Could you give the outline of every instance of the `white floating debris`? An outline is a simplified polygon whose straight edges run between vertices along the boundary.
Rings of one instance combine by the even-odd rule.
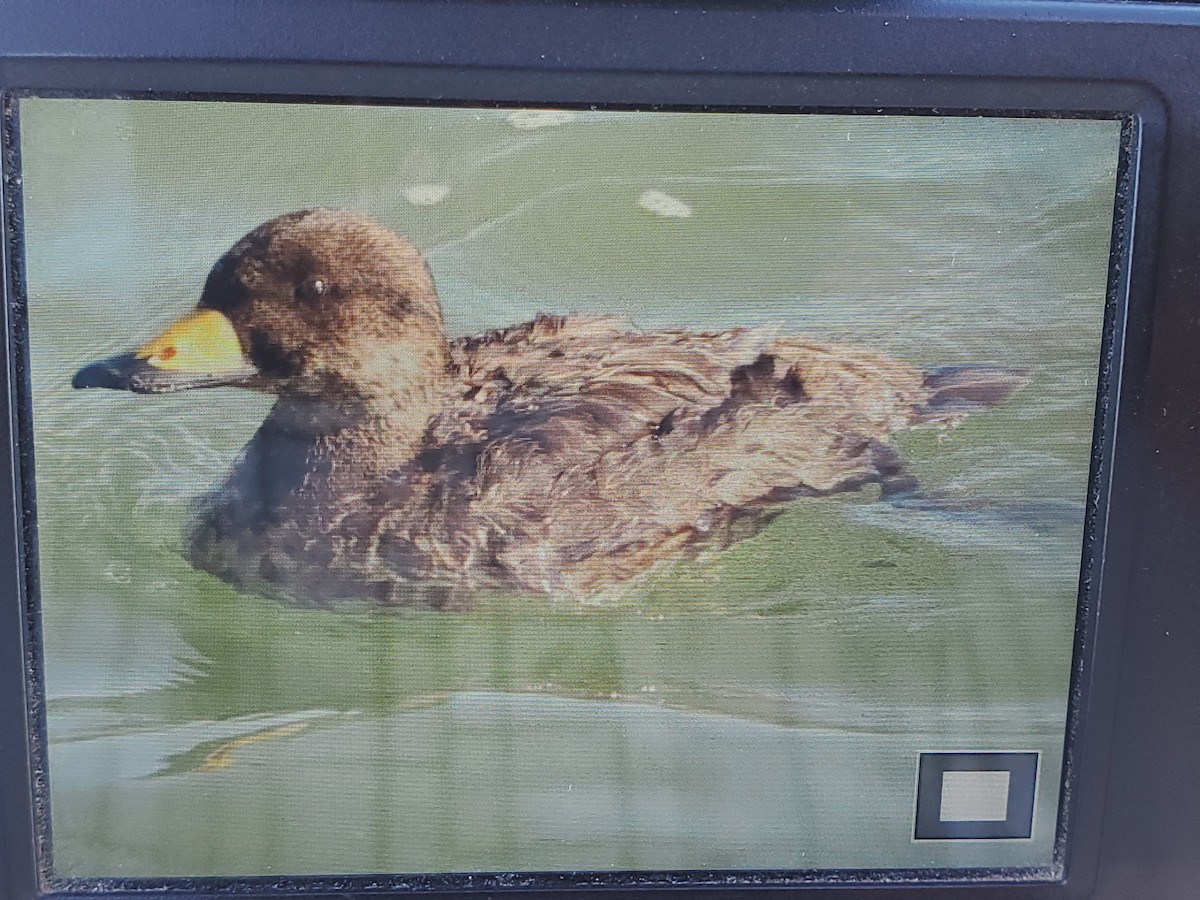
[[[692,207],[685,202],[677,198],[658,190],[647,190],[640,195],[638,202],[640,206],[650,212],[660,216],[681,218],[690,217],[693,213]]]
[[[120,562],[113,562],[106,567],[103,574],[106,579],[114,583],[126,585],[132,583],[133,579],[132,572],[132,568],[129,564]]]
[[[409,187],[405,190],[403,195],[407,202],[415,206],[433,206],[443,201],[450,192],[449,186],[441,184],[417,184]]]
[[[568,110],[543,110],[527,109],[512,111],[507,117],[507,122],[514,128],[526,130],[565,125],[576,118],[576,113]]]

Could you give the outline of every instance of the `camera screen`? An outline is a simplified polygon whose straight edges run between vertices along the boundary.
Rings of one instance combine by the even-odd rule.
[[[1122,122],[990,116],[538,109],[24,97],[19,104],[25,303],[15,307],[36,514],[35,603],[41,630],[52,877],[60,880],[364,873],[1024,870],[1032,877],[1061,876],[1060,802],[1105,324]]]

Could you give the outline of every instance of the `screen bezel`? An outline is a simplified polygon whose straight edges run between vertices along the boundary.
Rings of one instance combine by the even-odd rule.
[[[1119,358],[1119,333],[1124,314],[1124,275],[1128,236],[1120,223],[1128,220],[1127,210],[1117,207],[1115,219],[1103,337],[1098,357],[1109,361],[1100,368],[1092,460],[1086,513],[1089,520],[1083,548],[1067,734],[1078,733],[1082,725],[1081,706],[1089,700],[1083,682],[1094,624],[1095,595],[1100,573],[1097,548],[1103,545],[1103,497],[1112,445],[1112,413],[1118,380],[1112,361]],[[18,268],[10,324],[16,359],[13,397],[19,423],[22,505],[34,528],[26,529],[25,554],[27,612],[31,633],[30,706],[41,713],[35,723],[39,736],[46,730],[37,642],[39,612],[31,398],[28,393],[26,299]],[[1046,868],[926,870],[883,869],[836,873],[839,880],[867,882],[885,877],[894,882],[1060,882],[1067,838],[1065,827],[1079,753],[1069,741],[1060,775],[1060,809],[1056,829],[1055,864]],[[41,783],[35,793],[42,883],[69,890],[152,887],[167,883],[153,878],[56,879],[52,871],[53,847],[47,783]],[[870,116],[919,115],[1013,117],[1012,111],[938,109],[834,108],[811,109],[775,106],[739,105],[735,107],[706,105],[704,111],[740,111],[786,115],[832,113]],[[706,882],[718,874],[725,879],[742,877],[738,872],[715,873],[659,872],[590,873],[590,883],[657,885]],[[362,104],[362,99],[160,94],[125,94],[122,98],[166,102],[249,100],[255,102]],[[1129,114],[1120,118],[1122,129],[1116,198],[1127,197],[1130,161],[1136,157],[1140,120]],[[756,873],[756,881],[779,884],[820,883],[831,879],[829,869],[806,872]],[[58,92],[12,92],[7,108],[14,132],[20,127],[19,105],[26,97],[64,96]],[[1053,117],[1114,121],[1114,113],[1055,110]],[[204,883],[215,888],[261,883],[259,878],[204,878]],[[593,109],[645,109],[651,104],[623,101],[590,104]],[[528,873],[529,887],[541,887],[548,881],[561,883],[561,876],[550,873]],[[440,882],[455,885],[453,876],[404,875],[406,881]],[[696,111],[696,107],[657,102],[651,105],[655,111]],[[438,107],[492,105],[481,101],[438,101]],[[65,95],[102,101],[113,98],[72,91]],[[20,139],[11,139],[15,161],[19,166]],[[410,98],[398,101],[375,101],[381,104],[413,105]],[[333,879],[309,877],[305,883],[322,884]],[[37,761],[46,765],[44,740]],[[488,881],[487,875],[471,877],[475,881]],[[532,105],[520,101],[495,105]],[[1025,109],[1022,117],[1046,118],[1032,115]],[[16,231],[13,238],[19,243],[23,235]]]
[[[439,68],[308,63],[7,58],[0,65],[0,83],[13,94],[250,99],[452,104],[569,106],[589,103],[642,108],[712,108],[810,112],[827,111],[1047,114],[1126,119],[1128,153],[1122,183],[1123,214],[1114,233],[1125,252],[1114,257],[1115,315],[1102,420],[1111,436],[1093,472],[1092,493],[1111,521],[1105,543],[1096,545],[1085,578],[1093,599],[1083,607],[1085,655],[1077,654],[1073,690],[1076,715],[1070,735],[1078,752],[1065,810],[1073,823],[1064,859],[1066,880],[1030,882],[996,870],[956,870],[937,880],[943,897],[968,896],[988,883],[990,896],[1086,897],[1096,876],[1117,680],[1128,672],[1119,659],[1119,630],[1131,579],[1132,498],[1141,483],[1129,424],[1153,374],[1152,344],[1154,235],[1169,121],[1160,95],[1142,83],[1065,80],[1045,81],[996,77],[804,74],[756,75],[729,71],[697,74],[617,72]],[[656,887],[710,891],[746,889],[833,888],[828,872],[816,880],[801,873],[746,872],[742,873],[616,873],[602,877],[569,874],[436,877],[293,879],[257,878],[170,882],[184,892],[292,893],[307,886],[328,892],[489,889],[521,892],[580,887],[618,891]],[[0,464],[13,474],[4,491],[17,516],[1,525],[2,571],[15,602],[6,602],[0,636],[0,687],[6,732],[39,739],[42,711],[34,704],[30,718],[9,700],[25,701],[29,670],[11,663],[36,656],[36,624],[28,616],[20,550],[33,537],[28,509],[21,506],[20,465],[13,457],[23,425],[13,399],[22,387],[5,343],[11,445],[0,448]],[[111,882],[49,884],[36,866],[34,850],[46,835],[37,831],[30,799],[46,776],[24,743],[7,740],[0,749],[7,767],[0,781],[8,894],[35,897],[37,890],[76,894],[102,885],[120,894],[136,885]],[[931,884],[931,873],[892,872],[855,880],[845,873],[837,896],[872,896],[902,884]],[[20,258],[9,249],[18,246],[19,210],[13,183],[6,177],[6,286],[21,283]],[[138,880],[138,888],[167,885]],[[9,311],[19,298],[9,294]]]

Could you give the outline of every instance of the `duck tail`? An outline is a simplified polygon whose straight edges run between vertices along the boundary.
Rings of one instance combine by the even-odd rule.
[[[1011,368],[988,365],[954,365],[925,370],[924,386],[928,393],[927,401],[917,409],[917,422],[936,422],[959,417],[975,410],[995,407],[1006,401],[1017,391],[1029,383],[1031,375],[1027,369]]]

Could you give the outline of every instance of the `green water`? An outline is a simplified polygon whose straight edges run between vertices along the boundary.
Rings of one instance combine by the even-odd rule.
[[[599,114],[529,129],[501,112],[56,100],[22,102],[21,115],[54,866],[60,877],[455,871],[1047,865],[1051,862],[1118,139],[1116,123],[956,119]],[[906,432],[898,442],[933,502],[906,507],[863,496],[795,503],[764,532],[730,550],[675,567],[592,605],[484,596],[469,614],[295,609],[237,591],[188,567],[179,550],[189,500],[218,481],[266,413],[270,399],[228,388],[159,398],[70,389],[70,375],[83,363],[132,346],[190,307],[213,260],[246,229],[282,211],[319,204],[371,212],[426,248],[455,335],[524,320],[537,311],[621,313],[639,327],[777,324],[782,331],[868,345],[925,365],[983,362],[1028,367],[1033,382],[1010,402],[949,431]],[[952,749],[1041,751],[1041,778],[1032,840],[950,843],[911,841],[917,752]],[[648,190],[674,198],[667,216],[639,204]]]

